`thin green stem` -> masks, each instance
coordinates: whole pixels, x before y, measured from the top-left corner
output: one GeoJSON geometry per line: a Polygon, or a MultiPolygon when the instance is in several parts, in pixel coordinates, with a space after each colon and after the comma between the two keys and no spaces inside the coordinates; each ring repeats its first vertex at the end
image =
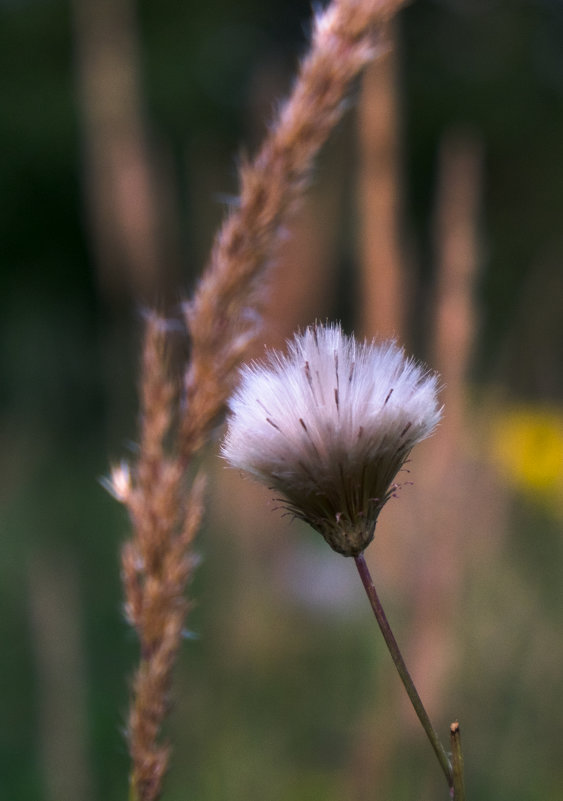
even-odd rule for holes
{"type": "MultiPolygon", "coordinates": [[[[454,786],[453,772],[449,759],[443,746],[438,737],[420,698],[409,673],[378,596],[365,559],[362,553],[355,557],[356,566],[369,599],[373,611],[386,644],[414,709],[426,733],[446,778],[451,790],[454,786]]],[[[463,801],[463,796],[454,795],[455,801],[463,801]]]]}
{"type": "Polygon", "coordinates": [[[459,723],[456,721],[450,725],[450,738],[452,758],[453,776],[453,798],[456,801],[465,801],[464,774],[464,766],[461,742],[461,737],[459,723]]]}

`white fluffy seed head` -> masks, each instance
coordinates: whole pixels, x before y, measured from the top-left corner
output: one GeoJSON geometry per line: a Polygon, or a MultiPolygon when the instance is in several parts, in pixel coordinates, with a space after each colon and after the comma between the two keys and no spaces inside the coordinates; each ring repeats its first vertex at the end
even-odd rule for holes
{"type": "Polygon", "coordinates": [[[406,356],[394,342],[362,343],[344,335],[338,325],[317,325],[294,337],[288,344],[288,354],[270,350],[264,363],[254,362],[242,368],[240,385],[231,399],[227,433],[222,448],[222,455],[234,467],[241,469],[282,494],[285,507],[320,532],[333,549],[346,556],[354,556],[363,551],[372,539],[378,514],[394,490],[393,480],[415,444],[431,434],[441,417],[437,376],[406,356]]]}

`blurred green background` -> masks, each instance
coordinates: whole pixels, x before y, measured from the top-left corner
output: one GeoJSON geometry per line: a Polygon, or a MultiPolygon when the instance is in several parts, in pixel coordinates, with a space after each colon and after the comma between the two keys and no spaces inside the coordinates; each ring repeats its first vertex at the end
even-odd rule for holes
{"type": "MultiPolygon", "coordinates": [[[[119,548],[129,530],[126,515],[97,482],[112,463],[135,452],[137,366],[144,308],[157,304],[173,317],[201,271],[228,198],[236,194],[236,162],[241,150],[254,151],[291,79],[308,37],[310,10],[307,2],[104,0],[4,0],[0,3],[2,114],[0,121],[1,360],[0,605],[2,626],[0,760],[0,797],[17,801],[115,801],[126,798],[128,759],[122,732],[137,649],[120,611],[119,548]]],[[[435,229],[443,142],[455,130],[479,155],[469,353],[462,378],[462,419],[449,429],[451,452],[426,451],[438,477],[427,487],[422,459],[413,464],[414,491],[404,487],[405,511],[384,511],[372,557],[398,638],[441,733],[459,716],[466,752],[468,798],[484,801],[559,801],[563,796],[563,539],[563,232],[563,3],[557,0],[413,0],[396,25],[400,127],[401,214],[409,301],[403,335],[410,349],[436,366],[432,344],[439,286],[435,229]]],[[[350,565],[298,525],[280,522],[268,497],[227,476],[211,451],[211,509],[197,544],[202,560],[190,592],[196,603],[176,674],[176,700],[168,729],[175,748],[165,799],[302,801],[446,799],[447,791],[424,737],[407,708],[350,565]]],[[[295,321],[339,316],[350,330],[358,320],[355,184],[363,166],[351,110],[318,162],[310,195],[318,202],[337,195],[342,230],[335,241],[332,222],[325,225],[333,275],[309,291],[295,321]]],[[[271,339],[284,337],[284,300],[271,339]]]]}

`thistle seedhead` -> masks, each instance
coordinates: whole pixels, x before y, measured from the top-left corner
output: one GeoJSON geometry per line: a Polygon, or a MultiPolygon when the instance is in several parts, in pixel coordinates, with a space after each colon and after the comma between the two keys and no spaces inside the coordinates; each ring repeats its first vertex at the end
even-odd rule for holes
{"type": "Polygon", "coordinates": [[[253,362],[242,369],[240,383],[230,402],[230,415],[222,454],[229,464],[253,475],[256,479],[281,493],[284,506],[319,532],[333,549],[346,556],[354,556],[362,552],[372,540],[379,512],[396,487],[392,482],[415,444],[432,434],[443,412],[437,399],[438,377],[411,359],[392,340],[379,344],[358,341],[343,334],[339,325],[315,325],[289,342],[286,356],[277,351],[268,351],[265,363],[253,362]]]}

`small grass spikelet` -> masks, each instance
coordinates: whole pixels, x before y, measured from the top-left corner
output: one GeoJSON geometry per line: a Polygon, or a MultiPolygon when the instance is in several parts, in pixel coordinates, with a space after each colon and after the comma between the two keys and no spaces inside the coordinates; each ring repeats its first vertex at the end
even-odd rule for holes
{"type": "Polygon", "coordinates": [[[432,433],[442,415],[438,399],[438,377],[406,355],[392,340],[380,344],[360,342],[343,334],[339,325],[314,325],[288,342],[288,354],[270,350],[264,363],[254,362],[242,368],[240,385],[231,399],[228,429],[221,452],[231,466],[241,469],[282,494],[286,508],[317,530],[334,550],[346,556],[357,556],[372,541],[379,512],[395,489],[394,479],[414,446],[432,433]]]}

